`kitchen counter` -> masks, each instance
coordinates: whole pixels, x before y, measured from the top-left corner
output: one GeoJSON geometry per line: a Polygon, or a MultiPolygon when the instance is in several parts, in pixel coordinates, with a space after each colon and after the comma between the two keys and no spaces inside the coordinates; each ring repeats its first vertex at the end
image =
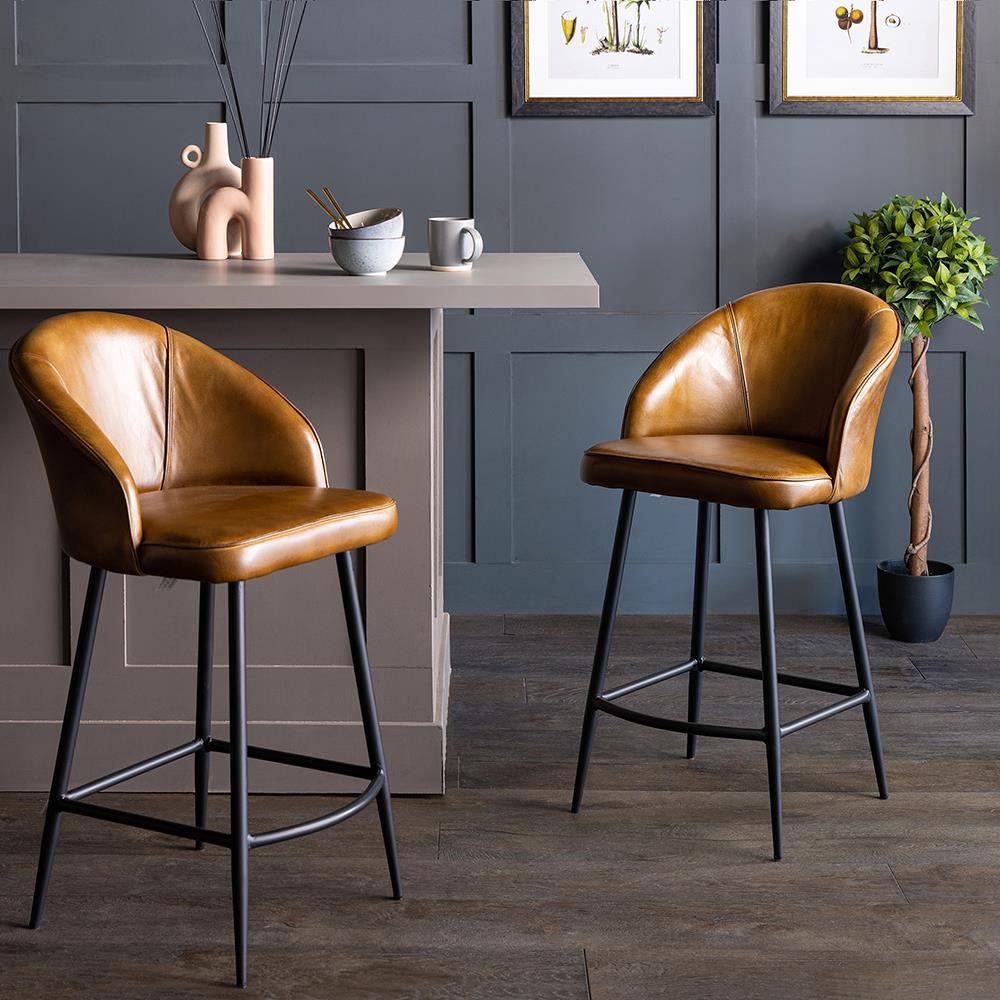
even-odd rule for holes
{"type": "MultiPolygon", "coordinates": [[[[432,272],[424,254],[407,254],[398,268],[385,277],[350,277],[323,254],[283,254],[269,262],[202,262],[188,256],[0,254],[0,348],[5,349],[43,317],[59,312],[96,309],[139,314],[197,337],[269,380],[314,420],[324,445],[332,485],[379,490],[399,502],[399,530],[393,538],[361,554],[360,567],[371,662],[394,792],[443,792],[450,653],[448,618],[443,602],[442,406],[444,309],[585,309],[598,307],[599,286],[577,254],[486,254],[469,273],[432,272]]],[[[0,380],[0,421],[5,469],[0,505],[6,529],[4,599],[0,604],[0,789],[45,789],[48,785],[68,679],[70,640],[78,626],[87,568],[67,562],[60,549],[44,472],[26,415],[9,378],[0,380]]],[[[198,586],[186,581],[109,577],[80,743],[73,780],[84,780],[192,737],[198,586]]],[[[333,562],[328,559],[247,584],[250,741],[337,759],[364,759],[363,741],[333,562]]],[[[254,791],[309,791],[349,788],[351,782],[254,761],[251,778],[254,791]]],[[[189,791],[191,778],[186,769],[167,768],[138,780],[134,787],[189,791]]],[[[217,621],[217,692],[225,692],[225,626],[217,621]]],[[[226,708],[220,696],[215,731],[225,732],[226,708]]]]}

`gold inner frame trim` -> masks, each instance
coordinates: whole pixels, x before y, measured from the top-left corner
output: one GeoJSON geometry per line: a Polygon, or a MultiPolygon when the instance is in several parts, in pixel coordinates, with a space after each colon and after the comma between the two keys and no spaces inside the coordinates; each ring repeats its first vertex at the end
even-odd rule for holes
{"type": "Polygon", "coordinates": [[[834,95],[812,96],[788,96],[788,16],[789,0],[783,0],[782,19],[782,101],[792,103],[831,103],[835,102],[858,103],[902,103],[915,102],[938,103],[957,103],[963,101],[964,71],[964,0],[956,0],[957,32],[956,58],[955,62],[956,94],[946,96],[838,96],[834,95]]]}
{"type": "Polygon", "coordinates": [[[526,103],[533,101],[540,102],[605,103],[636,103],[640,102],[663,103],[702,103],[704,99],[704,41],[702,0],[698,0],[697,13],[697,91],[695,96],[680,97],[670,96],[617,97],[613,96],[599,97],[556,97],[548,96],[532,97],[530,90],[529,6],[535,0],[522,0],[524,29],[523,45],[524,53],[523,85],[526,103]]]}

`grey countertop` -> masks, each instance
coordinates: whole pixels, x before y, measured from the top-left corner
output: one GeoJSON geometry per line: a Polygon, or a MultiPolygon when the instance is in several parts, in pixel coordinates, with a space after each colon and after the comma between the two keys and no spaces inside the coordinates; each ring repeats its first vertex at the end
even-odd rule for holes
{"type": "Polygon", "coordinates": [[[343,273],[326,253],[278,254],[273,261],[201,261],[191,256],[145,255],[0,254],[0,309],[399,309],[587,309],[599,306],[599,285],[580,256],[572,253],[485,254],[468,273],[431,272],[426,254],[405,254],[400,265],[385,277],[353,277],[343,273]]]}

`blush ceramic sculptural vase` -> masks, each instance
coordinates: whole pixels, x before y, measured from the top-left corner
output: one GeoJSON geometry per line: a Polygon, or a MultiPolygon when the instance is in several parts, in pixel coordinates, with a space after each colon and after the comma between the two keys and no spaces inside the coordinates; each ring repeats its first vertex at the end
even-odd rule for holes
{"type": "Polygon", "coordinates": [[[230,256],[227,233],[234,224],[239,226],[242,239],[242,257],[249,260],[271,260],[274,255],[273,158],[248,157],[241,161],[242,181],[240,187],[225,187],[215,190],[203,203],[199,214],[197,240],[198,256],[204,260],[224,260],[230,256]]]}
{"type": "MultiPolygon", "coordinates": [[[[222,187],[241,187],[241,170],[230,159],[227,123],[209,121],[205,126],[204,148],[189,144],[181,153],[181,162],[188,169],[175,186],[169,201],[169,223],[175,236],[181,244],[191,250],[197,250],[198,219],[202,204],[211,193],[222,187]]],[[[228,256],[239,256],[241,251],[240,227],[235,221],[228,231],[228,256]]]]}

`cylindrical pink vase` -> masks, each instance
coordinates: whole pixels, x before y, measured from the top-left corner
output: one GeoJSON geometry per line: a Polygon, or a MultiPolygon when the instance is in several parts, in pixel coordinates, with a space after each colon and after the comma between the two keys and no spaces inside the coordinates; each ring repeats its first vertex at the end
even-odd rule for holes
{"type": "Polygon", "coordinates": [[[213,192],[202,205],[198,225],[197,246],[199,258],[207,260],[225,260],[229,255],[227,231],[232,222],[238,222],[242,237],[242,254],[245,259],[268,260],[274,258],[273,158],[245,158],[241,161],[242,183],[240,188],[226,187],[213,192]]]}

